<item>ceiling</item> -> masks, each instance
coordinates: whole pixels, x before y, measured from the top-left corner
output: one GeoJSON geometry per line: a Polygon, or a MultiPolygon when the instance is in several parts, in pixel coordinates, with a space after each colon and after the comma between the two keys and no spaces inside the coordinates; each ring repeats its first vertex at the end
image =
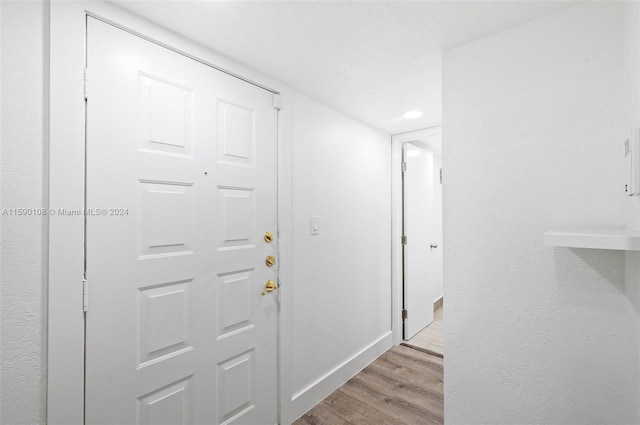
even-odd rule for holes
{"type": "Polygon", "coordinates": [[[141,1],[121,0],[113,2],[130,11],[283,82],[303,93],[390,134],[396,134],[441,124],[441,52],[540,17],[576,3],[565,1],[237,1],[141,1]],[[412,120],[402,118],[402,112],[421,109],[425,116],[412,120]]]}

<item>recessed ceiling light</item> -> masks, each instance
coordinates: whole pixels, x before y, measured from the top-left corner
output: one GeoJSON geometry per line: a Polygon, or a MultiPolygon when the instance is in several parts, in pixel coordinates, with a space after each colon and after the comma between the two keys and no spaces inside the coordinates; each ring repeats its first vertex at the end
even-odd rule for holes
{"type": "Polygon", "coordinates": [[[406,119],[413,119],[421,117],[423,114],[423,112],[421,111],[408,111],[403,114],[403,117],[406,119]]]}

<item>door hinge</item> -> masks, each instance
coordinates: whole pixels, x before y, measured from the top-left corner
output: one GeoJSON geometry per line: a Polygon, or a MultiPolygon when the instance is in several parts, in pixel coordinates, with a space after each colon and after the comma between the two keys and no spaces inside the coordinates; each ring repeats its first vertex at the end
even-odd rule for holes
{"type": "Polygon", "coordinates": [[[402,162],[401,166],[402,172],[406,172],[407,170],[407,164],[406,162],[402,162]]]}
{"type": "Polygon", "coordinates": [[[407,243],[407,236],[405,235],[404,234],[401,238],[401,244],[406,245],[407,243]]]}
{"type": "Polygon", "coordinates": [[[84,99],[86,100],[88,99],[89,89],[89,72],[87,67],[85,67],[84,70],[84,99]]]}
{"type": "Polygon", "coordinates": [[[441,167],[439,173],[440,184],[444,183],[443,182],[443,172],[441,167]]]}
{"type": "Polygon", "coordinates": [[[82,290],[83,292],[83,312],[87,312],[88,310],[88,280],[85,278],[83,278],[82,290]]]}
{"type": "Polygon", "coordinates": [[[273,96],[273,108],[279,111],[281,108],[281,101],[280,94],[274,93],[273,96]]]}
{"type": "Polygon", "coordinates": [[[405,309],[403,309],[402,312],[402,319],[405,320],[408,318],[408,311],[405,309]]]}

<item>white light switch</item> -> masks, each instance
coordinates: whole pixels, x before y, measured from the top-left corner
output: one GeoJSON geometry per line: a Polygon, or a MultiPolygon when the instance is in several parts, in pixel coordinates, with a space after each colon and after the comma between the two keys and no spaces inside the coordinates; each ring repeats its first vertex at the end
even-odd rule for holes
{"type": "Polygon", "coordinates": [[[313,235],[315,235],[319,234],[319,216],[311,216],[311,229],[310,233],[313,235]]]}

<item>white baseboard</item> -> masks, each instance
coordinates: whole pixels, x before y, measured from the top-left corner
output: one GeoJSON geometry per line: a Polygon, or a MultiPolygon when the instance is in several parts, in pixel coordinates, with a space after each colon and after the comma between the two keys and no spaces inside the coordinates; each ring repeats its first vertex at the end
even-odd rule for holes
{"type": "Polygon", "coordinates": [[[434,312],[440,308],[444,307],[443,306],[443,295],[442,295],[437,298],[436,299],[433,304],[434,312]]]}
{"type": "Polygon", "coordinates": [[[296,419],[303,415],[321,401],[376,359],[387,350],[392,347],[392,332],[389,331],[377,340],[343,363],[309,386],[293,395],[291,405],[292,417],[296,419]]]}

